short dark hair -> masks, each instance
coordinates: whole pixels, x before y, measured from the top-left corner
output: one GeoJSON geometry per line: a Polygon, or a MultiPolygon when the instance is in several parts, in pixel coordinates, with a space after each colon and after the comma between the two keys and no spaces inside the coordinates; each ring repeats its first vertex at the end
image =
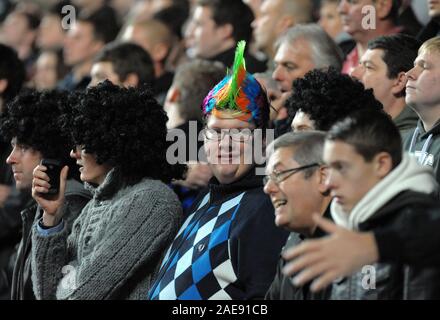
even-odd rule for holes
{"type": "Polygon", "coordinates": [[[25,11],[18,11],[25,17],[29,29],[34,31],[37,30],[40,24],[41,18],[40,20],[40,16],[34,13],[25,11]]]}
{"type": "Polygon", "coordinates": [[[403,34],[394,34],[396,35],[381,36],[372,40],[368,43],[368,49],[372,50],[376,49],[380,49],[384,51],[382,59],[388,67],[387,76],[389,79],[393,79],[397,77],[400,72],[406,72],[412,69],[415,58],[416,59],[419,47],[421,46],[421,42],[411,36],[403,34]]]}
{"type": "Polygon", "coordinates": [[[390,10],[387,16],[383,18],[385,19],[384,20],[390,19],[393,23],[393,24],[397,25],[399,22],[399,10],[401,6],[402,2],[401,0],[390,0],[392,1],[392,5],[390,10]]]}
{"type": "Polygon", "coordinates": [[[360,110],[351,114],[345,119],[335,124],[330,130],[327,135],[326,140],[333,141],[340,141],[348,144],[354,147],[357,153],[361,155],[366,162],[370,162],[378,153],[383,152],[390,154],[392,161],[393,169],[402,161],[402,143],[400,133],[389,115],[382,111],[374,111],[360,110]]]}
{"type": "Polygon", "coordinates": [[[6,102],[14,98],[20,90],[24,82],[25,78],[25,68],[23,64],[19,58],[15,50],[6,45],[0,44],[0,80],[4,79],[8,81],[7,89],[2,93],[2,97],[4,100],[6,102]]]}
{"type": "Polygon", "coordinates": [[[104,7],[91,14],[87,14],[81,13],[77,19],[77,23],[78,22],[88,23],[92,25],[93,29],[93,35],[96,41],[101,41],[104,43],[109,43],[115,39],[119,31],[119,26],[116,14],[112,8],[108,7],[104,7]]]}
{"type": "Polygon", "coordinates": [[[49,7],[45,14],[53,15],[57,16],[62,20],[66,14],[62,12],[64,7],[71,4],[69,0],[61,0],[49,7]]]}
{"type": "Polygon", "coordinates": [[[252,29],[251,24],[254,19],[254,15],[251,9],[241,0],[198,0],[196,4],[200,6],[209,7],[212,12],[212,18],[217,25],[231,24],[233,28],[232,35],[235,41],[244,40],[248,43],[252,37],[252,29]]]}
{"type": "Polygon", "coordinates": [[[78,176],[79,173],[74,160],[70,158],[69,154],[72,147],[72,142],[69,135],[62,132],[60,124],[61,110],[60,105],[66,101],[67,93],[54,90],[41,92],[32,89],[24,89],[15,99],[8,104],[6,110],[0,117],[0,133],[6,140],[10,140],[16,137],[17,143],[31,148],[40,152],[44,158],[53,158],[58,159],[70,167],[69,176],[78,176]]]}
{"type": "Polygon", "coordinates": [[[143,85],[146,84],[152,86],[155,78],[153,62],[148,52],[147,52],[139,45],[132,43],[110,43],[103,48],[94,59],[94,63],[101,62],[109,62],[113,64],[113,69],[121,81],[125,81],[128,75],[132,73],[137,75],[139,80],[139,85],[143,85]]]}
{"type": "Polygon", "coordinates": [[[293,82],[293,91],[286,103],[290,120],[293,120],[297,111],[300,110],[309,116],[310,119],[314,121],[316,130],[328,131],[334,123],[345,118],[350,113],[356,110],[363,109],[373,111],[383,109],[382,105],[374,96],[372,89],[365,90],[363,84],[347,75],[340,74],[335,68],[330,68],[326,71],[316,69],[309,72],[303,78],[297,79],[293,82]]]}
{"type": "Polygon", "coordinates": [[[84,146],[85,152],[95,155],[98,164],[107,164],[118,169],[124,182],[129,185],[135,184],[145,177],[161,180],[168,183],[174,178],[181,179],[186,167],[180,164],[170,165],[166,158],[166,152],[171,142],[166,141],[167,130],[166,123],[168,119],[161,105],[155,100],[151,91],[138,88],[125,88],[117,86],[107,80],[94,87],[89,88],[83,92],[74,92],[70,94],[69,100],[65,105],[66,110],[63,125],[64,132],[71,133],[74,144],[84,146]]]}
{"type": "Polygon", "coordinates": [[[153,15],[153,19],[160,21],[168,26],[168,27],[179,39],[183,39],[182,29],[189,16],[189,4],[188,0],[180,0],[179,3],[174,4],[169,7],[160,10],[153,15]]]}
{"type": "Polygon", "coordinates": [[[45,53],[47,53],[55,55],[56,59],[56,71],[57,79],[62,79],[68,74],[69,70],[70,69],[66,66],[64,62],[63,51],[60,47],[55,49],[46,49],[41,51],[39,55],[40,56],[45,53]]]}

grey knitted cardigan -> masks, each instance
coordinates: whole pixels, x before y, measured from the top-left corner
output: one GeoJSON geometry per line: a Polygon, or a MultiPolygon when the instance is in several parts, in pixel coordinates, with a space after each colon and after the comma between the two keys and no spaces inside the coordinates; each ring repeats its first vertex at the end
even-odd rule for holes
{"type": "Polygon", "coordinates": [[[157,273],[165,249],[170,245],[180,226],[182,210],[176,195],[162,182],[145,178],[134,186],[123,187],[118,171],[113,169],[108,174],[103,184],[96,188],[85,185],[94,194],[93,198],[83,209],[73,226],[72,233],[68,236],[66,228],[60,232],[46,236],[41,235],[34,224],[32,234],[32,273],[33,289],[37,299],[146,299],[148,291],[157,273]]]}

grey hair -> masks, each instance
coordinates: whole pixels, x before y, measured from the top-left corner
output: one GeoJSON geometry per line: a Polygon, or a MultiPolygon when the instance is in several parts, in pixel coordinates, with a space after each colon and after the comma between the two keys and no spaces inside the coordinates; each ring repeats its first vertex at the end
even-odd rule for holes
{"type": "Polygon", "coordinates": [[[316,24],[300,24],[290,28],[280,37],[278,39],[275,46],[277,50],[283,43],[287,43],[293,46],[297,40],[304,40],[309,44],[312,52],[312,56],[316,69],[326,69],[331,66],[335,68],[339,71],[342,69],[343,58],[343,54],[340,48],[322,28],[316,24]]]}
{"type": "MultiPolygon", "coordinates": [[[[323,164],[323,149],[326,135],[327,134],[321,131],[306,131],[302,132],[289,132],[279,137],[269,145],[268,149],[275,151],[282,148],[288,148],[292,149],[294,153],[293,158],[300,166],[308,165],[314,163],[323,164]]],[[[304,170],[304,176],[306,179],[313,175],[318,168],[319,167],[313,167],[308,169],[304,170]]]]}

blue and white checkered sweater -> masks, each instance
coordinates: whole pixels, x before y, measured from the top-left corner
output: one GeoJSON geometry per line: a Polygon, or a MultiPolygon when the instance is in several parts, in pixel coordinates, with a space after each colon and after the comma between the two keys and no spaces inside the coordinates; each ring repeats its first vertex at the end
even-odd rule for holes
{"type": "Polygon", "coordinates": [[[149,298],[155,300],[187,299],[191,300],[208,299],[248,299],[263,298],[274,277],[276,266],[282,246],[286,243],[288,233],[274,226],[274,210],[269,198],[263,191],[262,178],[254,175],[253,169],[244,178],[230,185],[220,185],[214,177],[208,189],[202,193],[195,202],[193,209],[181,228],[164,258],[158,277],[149,294],[149,298]]]}

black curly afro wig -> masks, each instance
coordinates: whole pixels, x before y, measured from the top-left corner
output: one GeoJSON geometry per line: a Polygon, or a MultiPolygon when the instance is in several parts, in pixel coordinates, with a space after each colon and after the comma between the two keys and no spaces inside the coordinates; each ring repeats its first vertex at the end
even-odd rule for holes
{"type": "Polygon", "coordinates": [[[347,75],[340,74],[335,68],[330,68],[326,71],[316,70],[309,71],[303,78],[298,79],[293,82],[293,91],[286,104],[291,122],[295,116],[296,112],[300,110],[309,116],[314,121],[316,130],[328,131],[334,123],[345,118],[351,112],[362,109],[383,110],[382,104],[374,98],[372,89],[365,90],[363,84],[347,75]]]}
{"type": "Polygon", "coordinates": [[[77,92],[70,95],[66,108],[63,123],[63,130],[71,134],[74,144],[83,146],[86,152],[95,155],[98,164],[106,164],[119,169],[123,178],[128,185],[135,184],[145,177],[162,180],[167,183],[173,179],[181,179],[187,166],[177,164],[172,166],[167,162],[166,152],[171,142],[166,141],[167,130],[166,123],[168,119],[161,105],[154,99],[151,91],[138,88],[122,88],[114,85],[108,81],[104,81],[97,86],[89,88],[84,92],[77,92]]]}
{"type": "Polygon", "coordinates": [[[0,134],[8,141],[16,137],[17,144],[26,146],[40,152],[44,158],[58,159],[70,167],[69,173],[69,177],[76,177],[79,181],[79,172],[74,160],[70,158],[69,154],[72,147],[72,142],[69,135],[64,134],[60,127],[61,110],[60,106],[66,99],[68,93],[57,91],[49,91],[41,92],[31,89],[27,89],[22,91],[19,95],[6,106],[6,110],[0,117],[0,134]]]}

